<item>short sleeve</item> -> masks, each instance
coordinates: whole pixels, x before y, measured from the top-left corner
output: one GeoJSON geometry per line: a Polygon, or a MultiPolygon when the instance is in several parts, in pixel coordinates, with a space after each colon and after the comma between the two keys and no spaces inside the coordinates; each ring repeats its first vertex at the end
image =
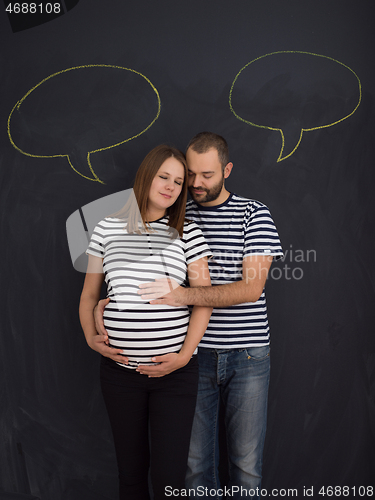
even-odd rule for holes
{"type": "Polygon", "coordinates": [[[184,245],[186,262],[189,264],[201,258],[206,257],[212,257],[212,253],[209,247],[204,238],[203,234],[201,230],[196,223],[192,222],[186,222],[184,226],[184,230],[182,238],[184,245]]]}
{"type": "Polygon", "coordinates": [[[249,204],[249,206],[244,218],[244,230],[245,234],[244,249],[244,257],[252,255],[265,255],[274,256],[280,259],[283,255],[283,252],[279,236],[276,227],[269,210],[266,206],[259,203],[256,207],[249,204]]]}
{"type": "Polygon", "coordinates": [[[104,258],[104,247],[103,243],[104,237],[104,232],[103,227],[100,222],[94,229],[90,240],[89,245],[86,251],[86,254],[90,254],[97,257],[104,258]]]}

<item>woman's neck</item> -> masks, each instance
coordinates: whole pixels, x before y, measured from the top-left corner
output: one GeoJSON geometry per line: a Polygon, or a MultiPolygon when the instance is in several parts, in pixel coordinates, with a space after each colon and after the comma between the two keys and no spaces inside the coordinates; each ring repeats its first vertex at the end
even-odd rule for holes
{"type": "Polygon", "coordinates": [[[146,216],[145,218],[147,222],[151,222],[160,219],[166,215],[166,211],[164,210],[165,211],[150,210],[152,211],[147,210],[146,212],[146,216]]]}

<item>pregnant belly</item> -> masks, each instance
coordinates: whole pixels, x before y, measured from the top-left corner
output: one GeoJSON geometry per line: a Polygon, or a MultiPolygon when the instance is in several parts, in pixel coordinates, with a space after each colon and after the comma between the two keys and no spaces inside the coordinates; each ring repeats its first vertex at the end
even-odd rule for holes
{"type": "Polygon", "coordinates": [[[146,315],[139,312],[130,311],[126,314],[122,314],[120,318],[108,317],[105,313],[104,320],[104,324],[108,334],[110,345],[123,350],[123,354],[129,359],[129,363],[128,367],[135,368],[140,364],[156,364],[151,361],[151,357],[162,355],[173,352],[179,352],[185,339],[189,320],[189,314],[187,309],[183,309],[178,311],[173,311],[172,315],[166,315],[165,311],[152,315],[153,317],[148,319],[146,315]]]}

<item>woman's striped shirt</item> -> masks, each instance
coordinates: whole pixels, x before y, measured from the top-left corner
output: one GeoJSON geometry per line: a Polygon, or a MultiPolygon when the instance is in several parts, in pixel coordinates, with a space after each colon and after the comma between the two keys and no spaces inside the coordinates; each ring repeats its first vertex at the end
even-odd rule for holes
{"type": "Polygon", "coordinates": [[[150,224],[152,231],[140,234],[134,233],[129,234],[124,227],[127,224],[123,220],[115,218],[105,218],[95,228],[87,252],[103,259],[103,270],[107,287],[107,293],[111,300],[104,311],[104,323],[109,336],[110,346],[123,349],[123,354],[129,358],[129,365],[121,365],[134,369],[140,364],[153,364],[150,357],[179,351],[184,341],[189,321],[189,311],[187,306],[177,307],[162,305],[151,305],[138,295],[139,284],[170,276],[180,284],[184,284],[187,276],[187,265],[203,257],[212,255],[199,227],[193,222],[185,222],[181,239],[175,230],[169,228],[167,218],[163,218],[150,224]]]}
{"type": "MultiPolygon", "coordinates": [[[[213,255],[209,262],[210,275],[212,285],[228,284],[242,279],[242,264],[244,258],[252,255],[279,256],[283,254],[278,234],[270,213],[265,205],[257,201],[247,199],[232,193],[223,204],[210,207],[199,205],[192,200],[187,202],[186,217],[196,222],[201,229],[213,255]]],[[[269,344],[269,329],[265,294],[264,290],[258,301],[254,303],[244,303],[225,308],[214,308],[208,327],[198,347],[224,349],[244,348],[252,346],[263,346],[269,344]]]]}

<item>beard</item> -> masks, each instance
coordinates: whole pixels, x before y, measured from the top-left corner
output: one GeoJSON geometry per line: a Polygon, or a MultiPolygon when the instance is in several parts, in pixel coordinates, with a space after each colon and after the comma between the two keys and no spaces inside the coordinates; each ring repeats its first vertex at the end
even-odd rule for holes
{"type": "Polygon", "coordinates": [[[201,187],[195,188],[205,193],[199,194],[194,192],[192,187],[188,188],[191,196],[195,202],[200,203],[204,203],[213,201],[217,199],[221,193],[224,182],[224,175],[221,180],[215,185],[209,189],[201,187]]]}

